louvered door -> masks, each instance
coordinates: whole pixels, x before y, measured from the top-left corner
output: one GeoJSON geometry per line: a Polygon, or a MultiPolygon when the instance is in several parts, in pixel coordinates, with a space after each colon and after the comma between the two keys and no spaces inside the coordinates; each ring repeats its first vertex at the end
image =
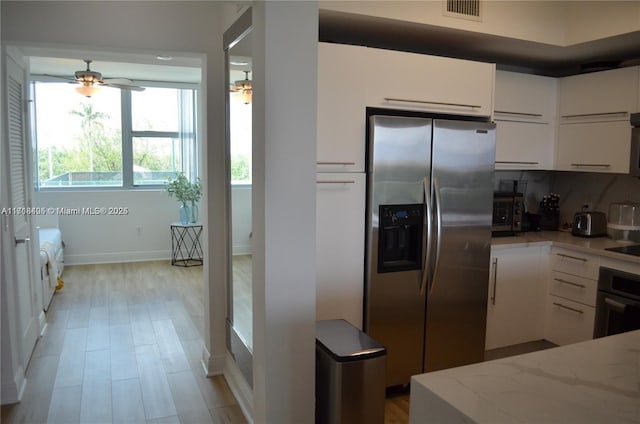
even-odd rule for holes
{"type": "Polygon", "coordinates": [[[22,366],[26,368],[37,339],[38,333],[39,296],[32,267],[33,247],[30,242],[31,236],[31,221],[26,209],[30,205],[29,198],[28,156],[26,152],[25,111],[25,72],[11,56],[7,56],[7,70],[5,87],[6,97],[5,111],[7,120],[9,166],[8,173],[9,197],[11,202],[9,206],[11,212],[7,214],[8,226],[8,231],[13,240],[14,254],[12,279],[11,283],[15,284],[15,303],[17,307],[17,322],[20,347],[19,349],[22,366]]]}

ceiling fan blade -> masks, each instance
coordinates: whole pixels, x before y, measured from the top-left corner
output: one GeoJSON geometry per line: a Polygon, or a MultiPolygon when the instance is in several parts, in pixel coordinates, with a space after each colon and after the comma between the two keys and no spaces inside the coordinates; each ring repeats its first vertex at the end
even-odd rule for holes
{"type": "Polygon", "coordinates": [[[145,89],[144,87],[136,86],[137,85],[122,84],[114,83],[106,81],[99,85],[108,87],[112,87],[126,90],[137,91],[144,91],[145,89]]]}
{"type": "Polygon", "coordinates": [[[41,74],[44,76],[51,78],[62,80],[66,82],[75,83],[79,82],[73,77],[64,76],[47,74],[41,74]]]}

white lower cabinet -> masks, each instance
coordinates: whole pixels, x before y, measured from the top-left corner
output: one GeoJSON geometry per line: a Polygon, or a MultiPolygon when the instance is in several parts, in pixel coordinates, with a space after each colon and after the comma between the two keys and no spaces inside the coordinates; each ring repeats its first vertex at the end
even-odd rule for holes
{"type": "Polygon", "coordinates": [[[561,297],[549,294],[547,297],[545,339],[558,345],[564,345],[593,339],[593,334],[595,318],[595,307],[586,305],[561,297]]]}
{"type": "Polygon", "coordinates": [[[589,340],[593,338],[597,292],[597,283],[600,257],[579,251],[574,251],[570,249],[553,247],[550,260],[551,269],[546,302],[545,339],[555,344],[562,345],[589,340]]]}
{"type": "Polygon", "coordinates": [[[344,319],[362,330],[363,312],[364,260],[365,194],[365,173],[318,173],[317,178],[316,255],[316,315],[318,320],[331,319],[344,319]]]}
{"type": "Polygon", "coordinates": [[[498,249],[492,249],[491,266],[488,297],[486,339],[485,346],[486,350],[542,339],[544,332],[544,301],[545,293],[546,269],[543,251],[546,255],[546,247],[534,246],[532,247],[518,247],[498,249]]]}

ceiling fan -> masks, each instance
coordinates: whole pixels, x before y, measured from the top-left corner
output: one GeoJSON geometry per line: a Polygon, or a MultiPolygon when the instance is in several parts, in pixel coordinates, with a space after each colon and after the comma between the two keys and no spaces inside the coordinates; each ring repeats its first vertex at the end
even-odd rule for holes
{"type": "Polygon", "coordinates": [[[230,92],[237,93],[241,96],[244,103],[247,104],[251,103],[252,99],[252,82],[249,78],[249,73],[252,71],[242,71],[245,72],[245,79],[235,81],[230,88],[230,92]]]}
{"type": "Polygon", "coordinates": [[[75,89],[79,93],[87,97],[90,97],[99,91],[100,87],[104,86],[136,91],[144,91],[145,88],[134,84],[131,80],[124,78],[103,79],[101,73],[91,70],[90,67],[92,60],[85,59],[86,66],[86,70],[82,70],[76,71],[74,75],[75,83],[82,84],[75,89]]]}

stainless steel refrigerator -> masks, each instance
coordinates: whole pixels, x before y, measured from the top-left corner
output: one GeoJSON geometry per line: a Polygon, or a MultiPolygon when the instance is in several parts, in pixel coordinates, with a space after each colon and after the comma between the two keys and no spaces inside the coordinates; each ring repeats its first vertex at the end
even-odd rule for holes
{"type": "Polygon", "coordinates": [[[367,163],[367,211],[364,331],[387,348],[386,387],[408,384],[412,375],[482,361],[484,353],[490,255],[495,149],[495,124],[488,122],[377,114],[369,116],[367,163]]]}

